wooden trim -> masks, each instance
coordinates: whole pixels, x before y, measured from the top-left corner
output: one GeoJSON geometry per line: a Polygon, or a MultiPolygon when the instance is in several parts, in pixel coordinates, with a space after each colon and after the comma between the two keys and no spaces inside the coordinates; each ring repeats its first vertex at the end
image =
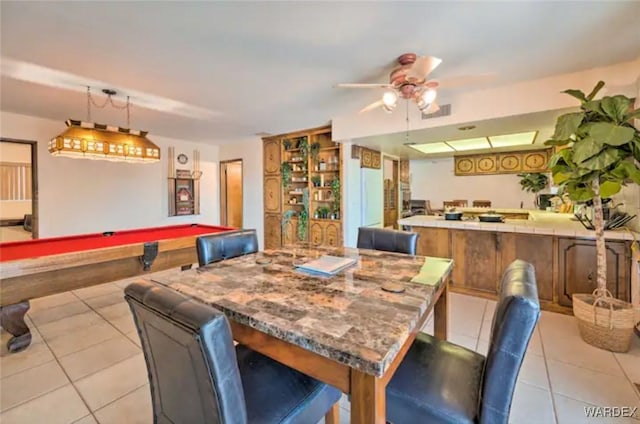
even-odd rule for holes
{"type": "Polygon", "coordinates": [[[436,302],[434,306],[434,336],[441,340],[447,340],[448,336],[448,316],[449,294],[448,285],[449,279],[446,280],[439,291],[440,294],[436,297],[436,302]]]}
{"type": "Polygon", "coordinates": [[[345,365],[264,333],[248,326],[229,320],[234,339],[238,342],[271,358],[339,389],[345,393],[351,393],[350,374],[350,368],[345,365]]]}
{"type": "Polygon", "coordinates": [[[29,144],[31,147],[31,199],[32,207],[31,211],[32,217],[32,230],[31,232],[33,240],[39,238],[39,210],[38,187],[38,167],[37,146],[38,142],[33,140],[28,140],[0,137],[0,142],[8,142],[20,144],[29,144]]]}
{"type": "Polygon", "coordinates": [[[262,140],[265,141],[277,139],[285,139],[295,138],[303,136],[308,136],[326,133],[332,131],[332,125],[324,125],[326,126],[317,127],[309,129],[304,130],[300,130],[263,137],[262,140]]]}
{"type": "MultiPolygon", "coordinates": [[[[219,189],[220,197],[220,221],[221,225],[228,226],[227,207],[227,186],[226,165],[230,163],[240,162],[241,170],[241,184],[242,182],[241,204],[244,205],[244,166],[243,159],[237,158],[238,159],[224,160],[219,162],[219,177],[220,185],[219,189]]],[[[244,210],[243,212],[242,220],[244,224],[244,210]]]]}

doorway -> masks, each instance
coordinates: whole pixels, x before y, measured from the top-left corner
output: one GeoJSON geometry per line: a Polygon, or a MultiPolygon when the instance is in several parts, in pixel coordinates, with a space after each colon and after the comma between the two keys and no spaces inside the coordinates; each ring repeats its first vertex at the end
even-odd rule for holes
{"type": "Polygon", "coordinates": [[[238,228],[243,228],[243,166],[241,159],[220,162],[220,202],[221,208],[220,212],[221,220],[221,225],[238,228]]]}
{"type": "Polygon", "coordinates": [[[33,239],[38,238],[38,201],[37,166],[37,141],[4,138],[0,138],[0,242],[33,239]]]}

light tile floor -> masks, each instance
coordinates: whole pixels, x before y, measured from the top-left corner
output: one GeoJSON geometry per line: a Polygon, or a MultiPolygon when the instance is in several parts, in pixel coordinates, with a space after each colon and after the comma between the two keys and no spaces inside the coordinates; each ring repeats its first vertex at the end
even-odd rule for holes
{"type": "MultiPolygon", "coordinates": [[[[1,332],[0,383],[0,420],[1,424],[22,423],[101,423],[152,423],[149,386],[144,360],[132,318],[121,292],[129,281],[124,280],[34,300],[27,318],[35,339],[29,349],[17,354],[9,354],[5,347],[9,334],[1,332]]],[[[590,406],[627,406],[640,408],[640,395],[631,383],[640,383],[640,341],[635,337],[633,349],[627,354],[615,354],[597,349],[581,342],[574,317],[543,312],[528,349],[515,392],[510,422],[516,424],[640,423],[640,411],[637,419],[586,419],[583,408],[590,406]]],[[[451,294],[451,303],[449,340],[482,353],[486,353],[495,302],[473,297],[451,294]]],[[[349,403],[345,395],[341,401],[341,424],[349,423],[349,403]]],[[[433,331],[431,319],[423,329],[427,332],[433,331]]]]}

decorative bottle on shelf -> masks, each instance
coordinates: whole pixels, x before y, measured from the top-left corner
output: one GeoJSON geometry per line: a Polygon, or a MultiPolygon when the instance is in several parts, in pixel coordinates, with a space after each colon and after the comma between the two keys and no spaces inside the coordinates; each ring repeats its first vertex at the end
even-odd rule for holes
{"type": "Polygon", "coordinates": [[[319,166],[319,170],[321,171],[325,171],[326,169],[326,163],[323,157],[320,161],[319,166]]]}

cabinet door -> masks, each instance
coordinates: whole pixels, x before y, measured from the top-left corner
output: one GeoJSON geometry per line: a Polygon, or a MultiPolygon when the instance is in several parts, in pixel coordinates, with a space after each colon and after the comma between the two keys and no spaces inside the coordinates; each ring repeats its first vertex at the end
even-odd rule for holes
{"type": "Polygon", "coordinates": [[[281,181],[279,177],[264,177],[264,207],[265,213],[280,213],[281,197],[281,181]]]}
{"type": "Polygon", "coordinates": [[[267,140],[263,142],[264,165],[264,174],[279,174],[281,161],[280,154],[280,144],[279,140],[267,140]]]}
{"type": "Polygon", "coordinates": [[[497,294],[498,280],[497,267],[498,253],[498,233],[486,231],[451,230],[452,255],[454,262],[452,277],[452,282],[455,286],[488,292],[493,294],[497,294]]]}
{"type": "Polygon", "coordinates": [[[280,215],[276,214],[265,214],[264,224],[265,226],[265,240],[264,238],[265,249],[275,249],[281,247],[281,228],[280,215]]]}
{"type": "Polygon", "coordinates": [[[297,243],[297,219],[292,217],[287,223],[282,226],[282,246],[291,246],[297,243]]]}
{"type": "Polygon", "coordinates": [[[475,173],[475,164],[473,158],[469,157],[454,157],[455,165],[455,175],[470,175],[475,173]]]}
{"type": "Polygon", "coordinates": [[[539,235],[515,233],[498,233],[501,262],[497,277],[501,278],[505,270],[510,263],[517,259],[521,259],[532,264],[535,268],[535,272],[539,298],[543,300],[553,301],[553,236],[549,235],[539,235]]]}
{"type": "Polygon", "coordinates": [[[521,155],[517,153],[507,153],[498,155],[498,171],[502,173],[503,172],[520,172],[521,166],[521,155]]]}
{"type": "MultiPolygon", "coordinates": [[[[596,254],[595,241],[589,240],[559,238],[559,255],[558,300],[561,305],[572,306],[571,294],[576,293],[591,293],[596,287],[596,254]]],[[[617,242],[607,241],[606,245],[607,255],[607,287],[615,297],[630,302],[630,274],[629,245],[624,242],[617,242]]]]}
{"type": "Polygon", "coordinates": [[[474,158],[475,168],[475,174],[492,174],[497,172],[497,157],[494,155],[483,155],[474,158]]]}
{"type": "MultiPolygon", "coordinates": [[[[437,257],[450,258],[451,254],[449,246],[449,230],[446,228],[413,227],[412,231],[417,232],[418,234],[417,247],[417,255],[437,257]]],[[[455,263],[454,267],[458,265],[455,263]]]]}
{"type": "Polygon", "coordinates": [[[317,222],[313,222],[310,226],[309,232],[310,242],[311,246],[321,246],[324,242],[324,229],[321,224],[317,222]]]}
{"type": "Polygon", "coordinates": [[[326,225],[325,232],[324,242],[325,246],[334,247],[339,247],[343,245],[342,241],[341,232],[341,228],[340,224],[334,223],[330,223],[326,225]]]}
{"type": "Polygon", "coordinates": [[[543,172],[547,171],[547,166],[548,160],[547,149],[542,151],[537,151],[528,153],[524,153],[522,157],[522,171],[527,172],[543,172]]]}

